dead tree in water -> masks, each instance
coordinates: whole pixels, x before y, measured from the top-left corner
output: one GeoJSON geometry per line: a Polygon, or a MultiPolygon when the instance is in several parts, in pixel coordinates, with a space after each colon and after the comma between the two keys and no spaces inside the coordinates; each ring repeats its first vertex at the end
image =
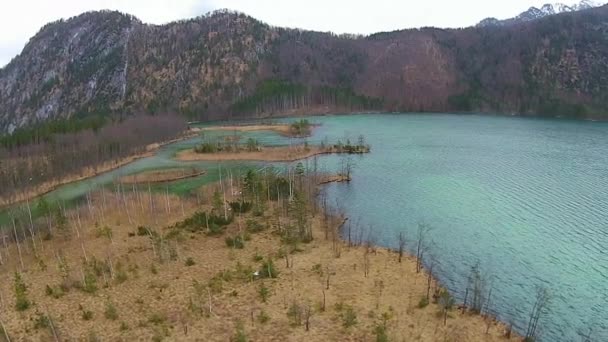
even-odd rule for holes
{"type": "Polygon", "coordinates": [[[548,312],[548,308],[550,303],[550,297],[548,289],[542,286],[537,288],[536,293],[536,298],[534,304],[530,313],[530,316],[525,336],[525,341],[535,341],[538,336],[538,324],[540,319],[548,312]]]}
{"type": "Polygon", "coordinates": [[[431,227],[423,223],[418,225],[416,251],[416,273],[420,273],[422,266],[422,259],[424,252],[427,247],[427,234],[431,231],[431,227]]]}
{"type": "Polygon", "coordinates": [[[472,312],[480,315],[482,308],[484,301],[484,296],[486,284],[486,280],[483,276],[479,262],[471,268],[471,272],[468,281],[467,290],[471,295],[471,301],[469,306],[472,312]]]}

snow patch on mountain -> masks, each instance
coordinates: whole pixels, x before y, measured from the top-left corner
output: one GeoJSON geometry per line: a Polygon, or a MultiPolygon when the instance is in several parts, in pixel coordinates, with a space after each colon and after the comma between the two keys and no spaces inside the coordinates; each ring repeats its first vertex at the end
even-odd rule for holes
{"type": "Polygon", "coordinates": [[[494,18],[486,18],[476,25],[479,27],[496,26],[501,26],[540,19],[541,18],[553,15],[589,9],[602,6],[606,3],[592,0],[583,0],[578,3],[570,4],[570,5],[562,3],[549,3],[544,5],[540,8],[535,7],[531,7],[526,11],[513,18],[501,20],[494,18]]]}

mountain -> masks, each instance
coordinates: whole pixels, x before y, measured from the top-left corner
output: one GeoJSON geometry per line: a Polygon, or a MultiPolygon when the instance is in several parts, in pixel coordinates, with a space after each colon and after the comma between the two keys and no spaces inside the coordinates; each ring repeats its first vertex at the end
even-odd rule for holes
{"type": "Polygon", "coordinates": [[[608,15],[608,7],[604,7],[552,16],[516,25],[459,29],[425,28],[382,33],[361,37],[272,27],[241,13],[220,11],[196,18],[163,25],[148,25],[131,16],[115,12],[92,12],[46,25],[31,39],[22,52],[0,71],[0,133],[52,119],[162,112],[179,112],[192,118],[205,120],[285,114],[366,111],[371,110],[400,111],[516,113],[522,115],[544,115],[608,119],[608,15]]]}
{"type": "Polygon", "coordinates": [[[524,22],[535,20],[556,14],[572,12],[600,7],[602,4],[592,0],[582,0],[580,3],[571,5],[566,5],[562,3],[547,4],[543,5],[540,9],[535,7],[531,7],[526,11],[513,18],[501,20],[494,18],[486,18],[476,25],[482,27],[489,26],[498,26],[509,25],[524,22]]]}

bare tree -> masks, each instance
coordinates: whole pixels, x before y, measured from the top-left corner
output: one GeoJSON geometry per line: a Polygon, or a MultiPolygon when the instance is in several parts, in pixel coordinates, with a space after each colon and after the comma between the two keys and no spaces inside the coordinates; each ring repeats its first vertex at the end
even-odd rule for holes
{"type": "Polygon", "coordinates": [[[310,325],[310,319],[312,316],[313,311],[312,310],[310,305],[306,305],[304,309],[304,313],[305,327],[306,331],[309,331],[310,325]]]}
{"type": "Polygon", "coordinates": [[[538,324],[541,318],[548,312],[550,303],[550,296],[549,292],[547,288],[543,286],[539,286],[536,290],[536,297],[530,314],[525,336],[525,340],[530,342],[536,340],[538,336],[538,324]]]}
{"type": "Polygon", "coordinates": [[[471,269],[471,272],[468,281],[467,290],[470,291],[471,297],[470,309],[475,313],[479,314],[482,310],[484,301],[486,284],[486,280],[482,273],[481,267],[478,261],[471,269]]]}
{"type": "Polygon", "coordinates": [[[5,326],[2,320],[0,318],[0,327],[1,327],[4,334],[3,338],[5,338],[7,342],[11,342],[11,340],[9,336],[5,326]]]}
{"type": "Polygon", "coordinates": [[[398,260],[400,264],[402,261],[402,259],[406,245],[406,240],[404,235],[403,232],[399,232],[398,237],[398,260]]]}
{"type": "Polygon", "coordinates": [[[427,247],[427,237],[428,233],[432,230],[432,227],[423,223],[419,223],[417,233],[416,252],[416,273],[420,273],[422,266],[422,259],[424,252],[427,247]]]}
{"type": "Polygon", "coordinates": [[[454,299],[447,290],[442,290],[439,296],[438,303],[440,307],[443,314],[444,327],[447,323],[448,312],[453,308],[453,307],[455,303],[454,299]]]}

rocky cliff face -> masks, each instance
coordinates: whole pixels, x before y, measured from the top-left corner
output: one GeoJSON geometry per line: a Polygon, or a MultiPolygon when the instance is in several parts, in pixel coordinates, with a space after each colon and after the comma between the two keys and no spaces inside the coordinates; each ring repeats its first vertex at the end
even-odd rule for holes
{"type": "Polygon", "coordinates": [[[127,51],[130,35],[136,25],[141,25],[136,19],[117,13],[88,13],[64,22],[62,21],[45,26],[27,45],[21,54],[6,67],[0,71],[0,131],[11,131],[15,128],[53,118],[66,117],[79,113],[87,113],[121,108],[124,102],[126,86],[127,51]]]}
{"type": "Polygon", "coordinates": [[[337,36],[324,33],[274,28],[245,15],[223,11],[190,20],[159,26],[145,24],[133,17],[115,12],[95,12],[47,25],[29,42],[21,54],[0,71],[0,132],[10,132],[17,128],[56,118],[66,118],[95,114],[110,115],[120,113],[174,111],[203,119],[227,118],[236,115],[267,115],[299,107],[313,108],[317,105],[334,105],[339,108],[417,111],[480,111],[606,118],[608,77],[608,7],[550,17],[525,23],[500,27],[479,27],[457,30],[425,29],[376,34],[368,37],[337,36]],[[268,81],[280,81],[269,88],[268,81]]]}

